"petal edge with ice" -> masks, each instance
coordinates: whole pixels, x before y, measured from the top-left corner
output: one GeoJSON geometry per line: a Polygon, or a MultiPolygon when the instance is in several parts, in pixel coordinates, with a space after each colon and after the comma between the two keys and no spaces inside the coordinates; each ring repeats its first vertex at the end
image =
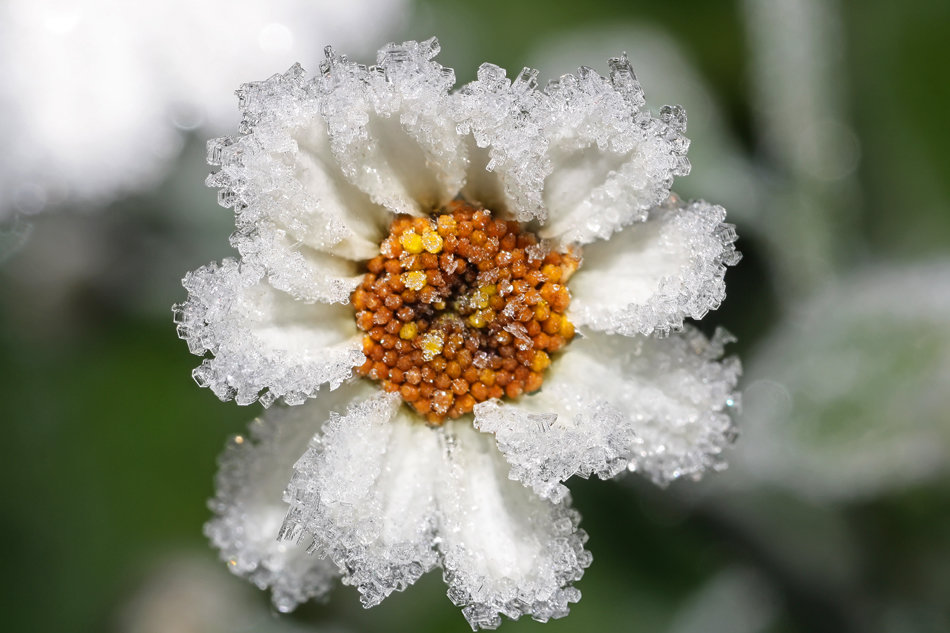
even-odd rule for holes
{"type": "Polygon", "coordinates": [[[573,475],[611,477],[626,469],[639,472],[661,485],[685,476],[698,478],[704,471],[721,467],[720,452],[734,440],[735,432],[729,410],[738,404],[735,389],[740,370],[737,358],[721,359],[724,344],[732,340],[721,330],[710,340],[692,327],[663,339],[640,337],[634,339],[594,333],[572,343],[571,353],[561,358],[540,393],[525,397],[518,405],[487,403],[476,409],[476,428],[494,434],[499,448],[511,465],[511,475],[544,497],[558,500],[568,492],[561,483],[573,475]]]}
{"type": "Polygon", "coordinates": [[[633,335],[669,332],[682,326],[685,318],[700,319],[709,311],[718,308],[725,296],[725,275],[727,267],[737,264],[741,257],[734,247],[736,236],[733,225],[724,222],[726,213],[723,207],[700,201],[686,202],[673,196],[663,204],[651,209],[647,221],[627,227],[608,240],[584,246],[584,264],[571,279],[572,299],[570,316],[575,323],[613,334],[633,335]]]}
{"type": "Polygon", "coordinates": [[[643,93],[626,56],[610,59],[610,73],[606,78],[586,66],[549,83],[544,91],[549,99],[545,133],[548,144],[546,157],[551,161],[552,170],[545,180],[543,198],[546,211],[541,236],[583,244],[607,238],[625,226],[645,219],[648,210],[669,196],[674,177],[689,174],[689,164],[686,154],[689,144],[685,136],[686,114],[680,106],[664,106],[657,117],[643,109],[643,93]]]}
{"type": "Polygon", "coordinates": [[[313,554],[330,559],[342,574],[343,582],[358,588],[364,607],[375,606],[394,591],[403,591],[437,563],[434,541],[436,512],[433,488],[441,458],[435,431],[410,419],[401,411],[399,397],[379,391],[375,396],[353,403],[343,415],[334,414],[294,467],[294,474],[285,495],[290,507],[280,537],[286,541],[309,541],[313,554]]]}
{"type": "Polygon", "coordinates": [[[350,312],[345,306],[333,304],[306,304],[275,288],[263,279],[263,270],[227,258],[219,264],[211,264],[189,273],[182,281],[190,296],[174,310],[179,336],[187,341],[191,352],[200,356],[211,353],[192,374],[199,385],[208,387],[222,400],[235,400],[238,404],[247,405],[259,400],[266,405],[280,398],[289,404],[298,404],[311,397],[326,383],[332,390],[340,385],[364,359],[350,312]]]}
{"type": "Polygon", "coordinates": [[[330,410],[371,389],[362,383],[353,383],[319,399],[298,407],[271,409],[250,424],[248,434],[232,437],[219,459],[219,469],[215,479],[216,495],[208,504],[215,515],[205,526],[205,533],[233,573],[245,577],[259,587],[271,589],[273,602],[279,611],[286,612],[310,598],[319,598],[328,593],[338,573],[329,561],[308,555],[305,546],[279,542],[277,537],[288,506],[281,499],[282,492],[292,474],[292,465],[328,416],[330,410]]]}
{"type": "Polygon", "coordinates": [[[592,558],[584,548],[588,535],[578,527],[580,515],[568,506],[567,498],[555,504],[540,498],[506,476],[504,461],[489,438],[476,432],[467,424],[454,424],[443,436],[446,446],[446,480],[437,489],[442,519],[440,548],[443,558],[444,577],[449,587],[448,595],[454,604],[463,607],[463,613],[474,631],[479,628],[494,629],[501,624],[501,613],[512,619],[527,615],[540,622],[567,615],[570,604],[580,600],[580,592],[570,584],[580,579],[592,558]]]}

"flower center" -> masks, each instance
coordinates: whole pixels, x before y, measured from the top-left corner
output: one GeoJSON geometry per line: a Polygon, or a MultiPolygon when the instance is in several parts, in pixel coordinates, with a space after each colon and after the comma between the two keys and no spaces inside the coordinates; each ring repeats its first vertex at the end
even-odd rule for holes
{"type": "Polygon", "coordinates": [[[580,263],[575,254],[552,251],[517,223],[493,219],[490,212],[457,199],[430,217],[397,216],[380,246],[380,255],[368,261],[368,272],[351,297],[358,327],[367,333],[362,343],[366,361],[357,372],[382,383],[384,390],[400,393],[403,399],[434,426],[472,411],[476,403],[493,398],[513,398],[539,389],[552,355],[573,338],[574,326],[564,315],[571,298],[565,283],[580,263]]]}

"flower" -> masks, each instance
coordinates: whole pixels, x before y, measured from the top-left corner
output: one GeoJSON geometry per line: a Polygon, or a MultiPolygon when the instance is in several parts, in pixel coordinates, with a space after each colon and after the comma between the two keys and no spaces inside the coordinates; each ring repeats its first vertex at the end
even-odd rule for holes
{"type": "Polygon", "coordinates": [[[651,115],[625,55],[611,60],[607,78],[585,67],[538,90],[532,69],[510,81],[498,66],[482,64],[477,80],[452,93],[455,73],[432,60],[440,49],[433,39],[383,47],[374,66],[358,65],[328,49],[319,73],[310,79],[299,66],[238,91],[244,117],[240,135],[209,142],[209,161],[221,168],[207,180],[237,215],[232,242],[242,256],[192,272],[183,280],[190,297],[175,309],[180,334],[196,355],[210,354],[194,372],[196,382],[239,404],[285,402],[253,422],[249,437],[235,437],[223,455],[207,533],[234,571],[271,590],[280,611],[325,593],[336,575],[359,590],[364,606],[372,606],[437,566],[473,629],[497,627],[501,616],[563,617],[581,594],[571,586],[591,561],[564,483],[572,475],[611,477],[629,469],[662,483],[720,466],[719,453],[731,440],[738,361],[720,359],[727,334],[707,338],[683,320],[700,318],[724,299],[724,269],[738,261],[734,232],[719,206],[681,200],[669,192],[674,176],[687,173],[685,113],[673,106],[651,115]]]}

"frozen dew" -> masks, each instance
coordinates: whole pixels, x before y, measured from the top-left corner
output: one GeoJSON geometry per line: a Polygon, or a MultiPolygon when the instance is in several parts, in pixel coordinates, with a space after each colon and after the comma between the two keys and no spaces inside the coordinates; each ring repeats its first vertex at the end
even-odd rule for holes
{"type": "Polygon", "coordinates": [[[193,373],[198,385],[209,388],[222,400],[234,400],[240,404],[250,404],[259,400],[267,405],[280,397],[289,404],[296,404],[312,396],[326,383],[332,390],[340,385],[364,359],[348,307],[328,304],[305,304],[265,282],[259,269],[231,260],[225,260],[220,264],[213,264],[190,273],[183,282],[189,293],[188,300],[174,308],[179,337],[187,341],[191,352],[200,356],[211,353],[193,373]],[[351,329],[350,340],[338,333],[351,329]]]}
{"type": "Polygon", "coordinates": [[[510,474],[542,496],[557,500],[568,493],[562,482],[574,475],[609,478],[628,470],[638,472],[661,485],[682,477],[700,477],[705,471],[721,467],[721,451],[736,438],[730,414],[739,401],[735,389],[740,371],[736,358],[720,361],[725,343],[732,339],[720,331],[711,340],[690,327],[683,332],[661,339],[641,337],[625,339],[593,333],[572,343],[570,354],[565,354],[552,369],[546,388],[536,395],[523,398],[516,406],[487,402],[475,408],[475,427],[493,434],[512,468],[510,474]]]}
{"type": "Polygon", "coordinates": [[[312,552],[334,562],[346,583],[358,588],[364,606],[376,605],[393,591],[402,591],[437,564],[442,567],[451,600],[460,607],[473,628],[497,628],[502,614],[515,619],[524,614],[541,621],[564,616],[581,594],[569,585],[580,577],[592,558],[583,547],[587,537],[578,527],[579,517],[566,503],[553,504],[537,497],[506,476],[506,465],[489,437],[475,432],[468,423],[451,421],[434,429],[412,420],[396,395],[381,393],[354,404],[342,415],[333,415],[296,465],[285,497],[291,508],[280,534],[283,541],[307,544],[312,552]]]}
{"type": "Polygon", "coordinates": [[[737,264],[741,257],[735,248],[736,233],[732,225],[724,222],[726,213],[722,207],[702,201],[683,201],[674,196],[651,210],[645,222],[628,227],[608,240],[589,245],[584,250],[584,263],[573,280],[571,316],[574,321],[602,331],[627,335],[661,333],[680,328],[686,318],[701,319],[711,310],[718,308],[725,295],[725,275],[727,267],[737,264]]]}
{"type": "Polygon", "coordinates": [[[445,439],[446,482],[436,489],[443,518],[440,547],[443,557],[444,577],[449,586],[449,597],[463,612],[473,629],[494,629],[501,624],[501,614],[515,620],[525,614],[540,622],[567,616],[570,604],[579,601],[581,593],[570,584],[580,579],[593,557],[583,548],[588,536],[578,527],[581,516],[567,505],[568,499],[553,504],[537,497],[524,487],[508,478],[506,464],[488,436],[480,435],[467,423],[456,422],[449,426],[445,439]]]}
{"type": "Polygon", "coordinates": [[[352,405],[343,415],[334,414],[294,467],[294,474],[285,496],[291,507],[281,532],[282,542],[305,542],[317,558],[327,558],[339,568],[345,584],[353,585],[360,591],[363,604],[368,607],[377,604],[393,591],[405,589],[436,564],[434,490],[439,452],[436,436],[424,425],[393,421],[401,402],[397,396],[380,392],[374,396],[352,405]]]}
{"type": "Polygon", "coordinates": [[[310,439],[320,428],[331,408],[342,406],[350,399],[366,393],[369,386],[354,384],[300,407],[275,409],[250,423],[249,434],[232,437],[219,460],[219,470],[216,476],[216,496],[208,503],[215,516],[205,527],[205,533],[232,573],[245,577],[260,588],[270,588],[275,606],[282,612],[290,611],[299,603],[326,595],[338,574],[330,562],[307,554],[305,546],[277,541],[277,536],[289,506],[280,499],[282,492],[293,472],[292,467],[310,439]]]}

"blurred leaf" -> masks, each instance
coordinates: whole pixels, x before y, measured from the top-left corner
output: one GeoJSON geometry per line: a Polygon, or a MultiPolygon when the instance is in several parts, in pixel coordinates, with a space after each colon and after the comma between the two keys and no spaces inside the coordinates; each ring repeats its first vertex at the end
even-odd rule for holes
{"type": "Polygon", "coordinates": [[[744,410],[740,424],[743,434],[731,459],[730,481],[763,482],[792,490],[813,499],[834,499],[871,496],[945,474],[950,456],[950,318],[950,262],[940,261],[927,265],[899,268],[872,268],[834,285],[787,317],[747,365],[744,410]]]}

